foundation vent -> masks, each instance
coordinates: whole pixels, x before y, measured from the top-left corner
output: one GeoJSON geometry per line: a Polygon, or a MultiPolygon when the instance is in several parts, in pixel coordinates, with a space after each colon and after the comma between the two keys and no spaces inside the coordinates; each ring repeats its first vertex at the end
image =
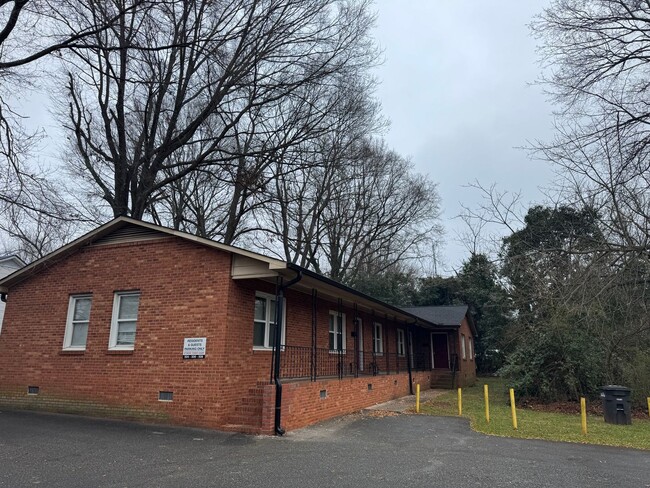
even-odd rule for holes
{"type": "Polygon", "coordinates": [[[31,395],[38,395],[40,390],[41,389],[37,386],[28,386],[28,394],[31,395]]]}
{"type": "Polygon", "coordinates": [[[173,401],[173,392],[169,391],[160,391],[159,394],[159,401],[162,401],[169,402],[173,401]]]}

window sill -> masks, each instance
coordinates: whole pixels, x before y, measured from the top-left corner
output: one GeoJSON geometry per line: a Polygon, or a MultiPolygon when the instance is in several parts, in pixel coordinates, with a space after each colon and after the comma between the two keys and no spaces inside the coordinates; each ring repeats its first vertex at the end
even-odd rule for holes
{"type": "Polygon", "coordinates": [[[59,355],[67,355],[71,356],[78,355],[84,355],[86,351],[85,349],[64,349],[59,352],[59,355]]]}
{"type": "MultiPolygon", "coordinates": [[[[254,351],[265,352],[273,352],[274,350],[275,349],[271,347],[257,346],[253,346],[252,350],[254,351]]],[[[284,351],[286,347],[282,347],[281,346],[280,351],[284,351]]]]}
{"type": "Polygon", "coordinates": [[[105,353],[108,355],[133,355],[134,351],[133,349],[110,349],[105,353]]]}

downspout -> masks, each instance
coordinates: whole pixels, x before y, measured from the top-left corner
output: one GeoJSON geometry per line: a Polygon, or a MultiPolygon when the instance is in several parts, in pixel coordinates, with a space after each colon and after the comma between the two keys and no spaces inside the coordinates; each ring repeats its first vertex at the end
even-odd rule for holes
{"type": "Polygon", "coordinates": [[[280,380],[280,367],[281,345],[281,340],[283,325],[284,291],[300,281],[303,276],[302,271],[298,271],[296,277],[285,284],[283,283],[279,284],[276,300],[276,330],[274,352],[274,381],[276,386],[275,409],[275,433],[281,436],[286,432],[281,426],[282,388],[282,384],[280,380]]]}
{"type": "Polygon", "coordinates": [[[0,300],[5,303],[7,302],[7,298],[8,294],[4,292],[2,293],[0,293],[0,300]]]}

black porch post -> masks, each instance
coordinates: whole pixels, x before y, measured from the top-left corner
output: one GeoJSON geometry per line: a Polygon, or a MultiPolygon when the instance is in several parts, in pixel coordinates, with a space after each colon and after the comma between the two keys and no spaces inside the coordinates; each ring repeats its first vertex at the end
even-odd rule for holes
{"type": "Polygon", "coordinates": [[[343,379],[343,352],[344,354],[343,346],[345,338],[345,333],[343,324],[342,311],[342,300],[340,297],[337,302],[337,322],[335,329],[335,336],[337,339],[339,327],[340,327],[341,334],[340,343],[337,344],[338,354],[338,373],[339,379],[343,379]]]}
{"type": "MultiPolygon", "coordinates": [[[[281,293],[283,281],[283,277],[276,277],[276,291],[275,295],[276,307],[274,320],[276,324],[276,335],[278,330],[277,328],[278,320],[278,309],[279,297],[281,293]]],[[[277,360],[276,357],[276,351],[274,350],[271,356],[271,365],[270,378],[270,382],[272,385],[277,377],[275,371],[275,364],[277,360]]],[[[275,344],[275,340],[273,346],[275,348],[275,344]]]]}
{"type": "Polygon", "coordinates": [[[360,353],[359,334],[359,330],[358,309],[356,301],[354,304],[354,350],[355,360],[354,358],[355,370],[354,375],[357,379],[359,377],[360,361],[360,353]]]}
{"type": "Polygon", "coordinates": [[[312,333],[311,356],[311,381],[316,381],[317,377],[317,354],[316,350],[317,342],[317,295],[318,293],[316,289],[312,289],[312,333]]]}
{"type": "Polygon", "coordinates": [[[407,360],[407,364],[409,383],[409,390],[411,395],[413,395],[412,368],[411,365],[411,350],[412,346],[411,342],[412,330],[412,325],[405,323],[406,327],[406,346],[407,360]]]}
{"type": "Polygon", "coordinates": [[[388,376],[390,373],[389,343],[388,338],[388,317],[386,313],[384,318],[385,327],[384,336],[382,339],[384,351],[386,358],[386,369],[388,376]]]}
{"type": "Polygon", "coordinates": [[[283,323],[284,287],[282,278],[280,278],[280,285],[276,294],[275,320],[275,324],[274,353],[274,379],[279,379],[281,367],[280,360],[281,362],[281,339],[283,323]]]}

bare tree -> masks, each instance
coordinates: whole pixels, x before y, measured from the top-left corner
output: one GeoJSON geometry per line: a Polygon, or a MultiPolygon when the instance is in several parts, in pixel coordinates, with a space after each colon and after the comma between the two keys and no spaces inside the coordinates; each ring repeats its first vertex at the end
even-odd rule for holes
{"type": "Polygon", "coordinates": [[[347,179],[346,167],[352,165],[359,148],[370,136],[383,128],[386,122],[381,117],[379,104],[373,100],[374,80],[362,72],[352,77],[337,77],[328,96],[328,107],[323,125],[325,130],[316,138],[306,141],[286,152],[276,165],[273,183],[273,205],[270,216],[261,216],[267,220],[271,236],[276,236],[281,245],[275,245],[276,240],[267,233],[260,245],[272,252],[279,252],[285,259],[321,272],[325,215],[341,182],[347,179]]]}
{"type": "MultiPolygon", "coordinates": [[[[159,216],[168,215],[168,219],[176,225],[182,222],[185,230],[228,243],[232,243],[247,234],[263,230],[271,225],[267,208],[274,198],[273,188],[281,178],[308,170],[308,160],[298,155],[305,153],[313,153],[312,142],[332,132],[331,113],[337,109],[338,99],[330,94],[332,90],[329,83],[307,83],[273,106],[273,110],[256,110],[247,117],[249,121],[248,130],[241,131],[238,125],[234,127],[231,141],[235,146],[235,158],[199,168],[186,176],[170,184],[163,191],[163,197],[152,208],[159,216]],[[203,224],[194,226],[193,219],[203,224]]],[[[192,146],[187,146],[172,157],[194,150],[192,146]]],[[[187,155],[185,160],[192,160],[193,156],[187,155]]],[[[333,77],[340,76],[337,72],[333,77]]]]}
{"type": "MultiPolygon", "coordinates": [[[[114,29],[99,31],[93,39],[95,47],[78,51],[69,57],[68,94],[70,101],[66,126],[74,134],[77,157],[75,164],[83,170],[89,187],[94,188],[98,197],[109,203],[114,215],[128,214],[140,219],[171,183],[199,169],[217,166],[232,168],[248,167],[250,161],[269,158],[303,138],[310,128],[280,118],[288,100],[300,100],[303,86],[327,83],[331,74],[355,70],[374,60],[375,52],[366,35],[373,21],[366,2],[342,2],[331,0],[284,0],[255,2],[242,0],[194,1],[153,3],[148,8],[121,13],[114,29]],[[283,123],[292,126],[293,130],[277,130],[283,123]],[[289,137],[274,138],[279,132],[289,137]]],[[[120,11],[121,1],[98,3],[91,19],[76,19],[80,23],[111,18],[120,11]]]]}
{"type": "Polygon", "coordinates": [[[553,141],[540,143],[535,147],[535,155],[550,162],[557,168],[559,188],[564,198],[582,205],[588,205],[597,208],[607,240],[603,245],[613,252],[645,253],[649,244],[650,203],[648,196],[650,161],[650,112],[647,101],[647,88],[650,83],[648,56],[650,50],[650,4],[646,2],[631,2],[623,0],[600,0],[589,2],[574,0],[555,0],[539,17],[532,27],[541,42],[541,52],[548,64],[553,66],[550,76],[543,80],[559,109],[557,115],[557,136],[553,141]]]}
{"type": "MultiPolygon", "coordinates": [[[[28,162],[35,144],[42,137],[38,131],[30,132],[26,131],[13,103],[21,93],[25,96],[38,79],[29,68],[46,57],[70,49],[84,49],[92,36],[112,26],[119,16],[108,17],[88,28],[77,26],[67,14],[72,11],[89,16],[93,2],[61,0],[0,0],[0,164],[3,178],[0,189],[0,201],[8,205],[26,206],[27,211],[33,212],[37,208],[30,200],[39,198],[38,193],[52,193],[46,190],[41,192],[46,175],[38,170],[37,166],[28,162]]],[[[124,11],[137,10],[148,2],[134,1],[122,7],[124,11]]]]}
{"type": "Polygon", "coordinates": [[[420,175],[413,174],[411,164],[385,147],[382,143],[364,138],[347,147],[334,144],[320,145],[321,155],[325,157],[320,164],[311,165],[308,170],[277,181],[278,211],[273,221],[287,259],[326,274],[337,280],[353,284],[358,275],[365,273],[379,274],[397,264],[422,257],[431,250],[431,244],[440,231],[437,225],[438,211],[438,195],[434,184],[420,175]]]}
{"type": "Polygon", "coordinates": [[[335,188],[332,201],[324,213],[324,237],[323,255],[333,278],[350,283],[354,283],[356,273],[365,270],[379,273],[400,261],[421,257],[431,250],[431,244],[437,236],[438,197],[435,185],[422,175],[413,174],[411,164],[381,144],[375,146],[371,143],[360,148],[359,159],[345,171],[335,188]]]}

